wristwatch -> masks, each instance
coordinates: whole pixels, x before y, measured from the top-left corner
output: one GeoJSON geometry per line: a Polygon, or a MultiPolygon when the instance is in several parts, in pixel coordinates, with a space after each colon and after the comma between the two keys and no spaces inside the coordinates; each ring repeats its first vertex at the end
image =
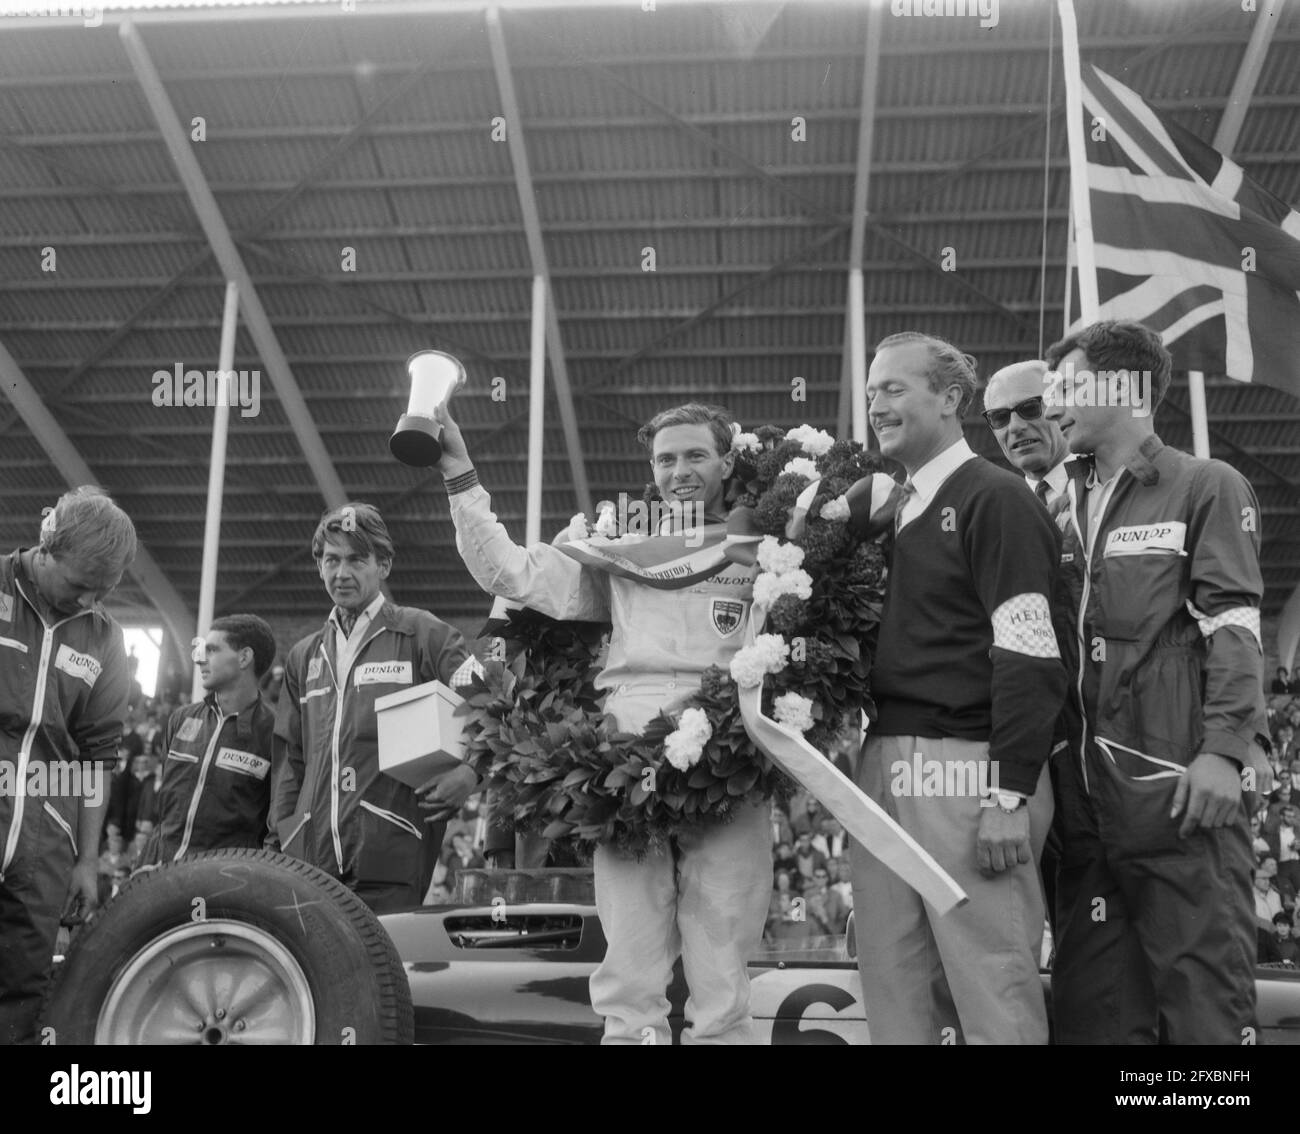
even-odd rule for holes
{"type": "Polygon", "coordinates": [[[991,797],[999,809],[1005,813],[1013,813],[1028,803],[1025,797],[1013,793],[995,792],[991,797]]]}

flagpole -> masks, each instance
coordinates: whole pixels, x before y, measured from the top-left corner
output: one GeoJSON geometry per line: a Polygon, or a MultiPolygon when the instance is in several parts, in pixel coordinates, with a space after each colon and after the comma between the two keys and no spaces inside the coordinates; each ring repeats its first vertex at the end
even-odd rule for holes
{"type": "MultiPolygon", "coordinates": [[[[201,575],[197,631],[198,636],[205,637],[214,614],[216,580],[230,404],[237,399],[237,380],[233,372],[234,353],[238,314],[238,286],[234,280],[227,281],[218,362],[218,398],[215,406],[201,575]]],[[[191,697],[196,702],[203,698],[204,692],[199,672],[196,666],[193,673],[191,697]]]]}
{"type": "Polygon", "coordinates": [[[1188,374],[1189,408],[1190,410],[1194,456],[1208,460],[1211,455],[1210,451],[1208,429],[1208,417],[1205,388],[1204,373],[1198,370],[1190,370],[1188,374]]]}
{"type": "Polygon", "coordinates": [[[1064,288],[1064,305],[1063,309],[1062,338],[1070,332],[1071,318],[1070,314],[1073,297],[1073,274],[1076,263],[1076,251],[1073,230],[1073,200],[1068,204],[1067,227],[1067,241],[1064,288]]]}
{"type": "Polygon", "coordinates": [[[1063,70],[1066,92],[1067,132],[1070,166],[1071,201],[1079,281],[1078,282],[1082,323],[1089,324],[1098,318],[1099,304],[1087,172],[1087,159],[1084,135],[1082,92],[1078,37],[1072,0],[1058,0],[1058,10],[1062,27],[1063,70]]]}

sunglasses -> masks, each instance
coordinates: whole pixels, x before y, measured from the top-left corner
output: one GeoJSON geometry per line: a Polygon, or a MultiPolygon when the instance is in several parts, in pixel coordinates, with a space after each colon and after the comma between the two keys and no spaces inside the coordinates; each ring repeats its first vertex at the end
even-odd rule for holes
{"type": "Polygon", "coordinates": [[[1025,421],[1033,421],[1042,417],[1044,410],[1044,397],[1036,396],[1008,408],[993,409],[984,411],[983,415],[991,427],[996,430],[1006,428],[1013,412],[1025,421]]]}

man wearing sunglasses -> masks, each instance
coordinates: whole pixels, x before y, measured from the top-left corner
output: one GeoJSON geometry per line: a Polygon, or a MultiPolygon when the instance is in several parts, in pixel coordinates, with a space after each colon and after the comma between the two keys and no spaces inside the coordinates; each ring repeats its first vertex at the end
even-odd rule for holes
{"type": "MultiPolygon", "coordinates": [[[[1071,452],[1058,424],[1045,413],[1044,395],[1049,384],[1047,363],[1037,359],[1014,363],[995,372],[988,381],[984,396],[984,417],[1009,463],[1018,470],[1058,527],[1066,522],[1068,469],[1071,452]]],[[[1040,864],[1048,920],[1055,933],[1055,879],[1059,861],[1060,837],[1054,826],[1046,839],[1040,864]]],[[[1058,728],[1054,754],[1067,746],[1063,719],[1058,728]]],[[[1069,625],[1057,625],[1058,637],[1069,632],[1069,625]]]]}
{"type": "Polygon", "coordinates": [[[984,396],[985,408],[983,415],[1010,464],[1024,476],[1030,487],[1054,516],[1064,500],[1068,473],[1065,465],[1071,454],[1058,424],[1044,414],[1047,366],[1041,359],[1012,364],[997,371],[989,380],[984,396]]]}

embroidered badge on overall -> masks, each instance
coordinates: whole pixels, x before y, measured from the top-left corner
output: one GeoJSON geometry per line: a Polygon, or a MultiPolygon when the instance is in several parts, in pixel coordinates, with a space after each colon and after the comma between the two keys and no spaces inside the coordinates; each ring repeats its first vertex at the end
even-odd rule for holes
{"type": "Polygon", "coordinates": [[[729,637],[738,631],[743,625],[748,603],[740,600],[714,598],[710,605],[710,618],[713,628],[721,637],[729,637]]]}

